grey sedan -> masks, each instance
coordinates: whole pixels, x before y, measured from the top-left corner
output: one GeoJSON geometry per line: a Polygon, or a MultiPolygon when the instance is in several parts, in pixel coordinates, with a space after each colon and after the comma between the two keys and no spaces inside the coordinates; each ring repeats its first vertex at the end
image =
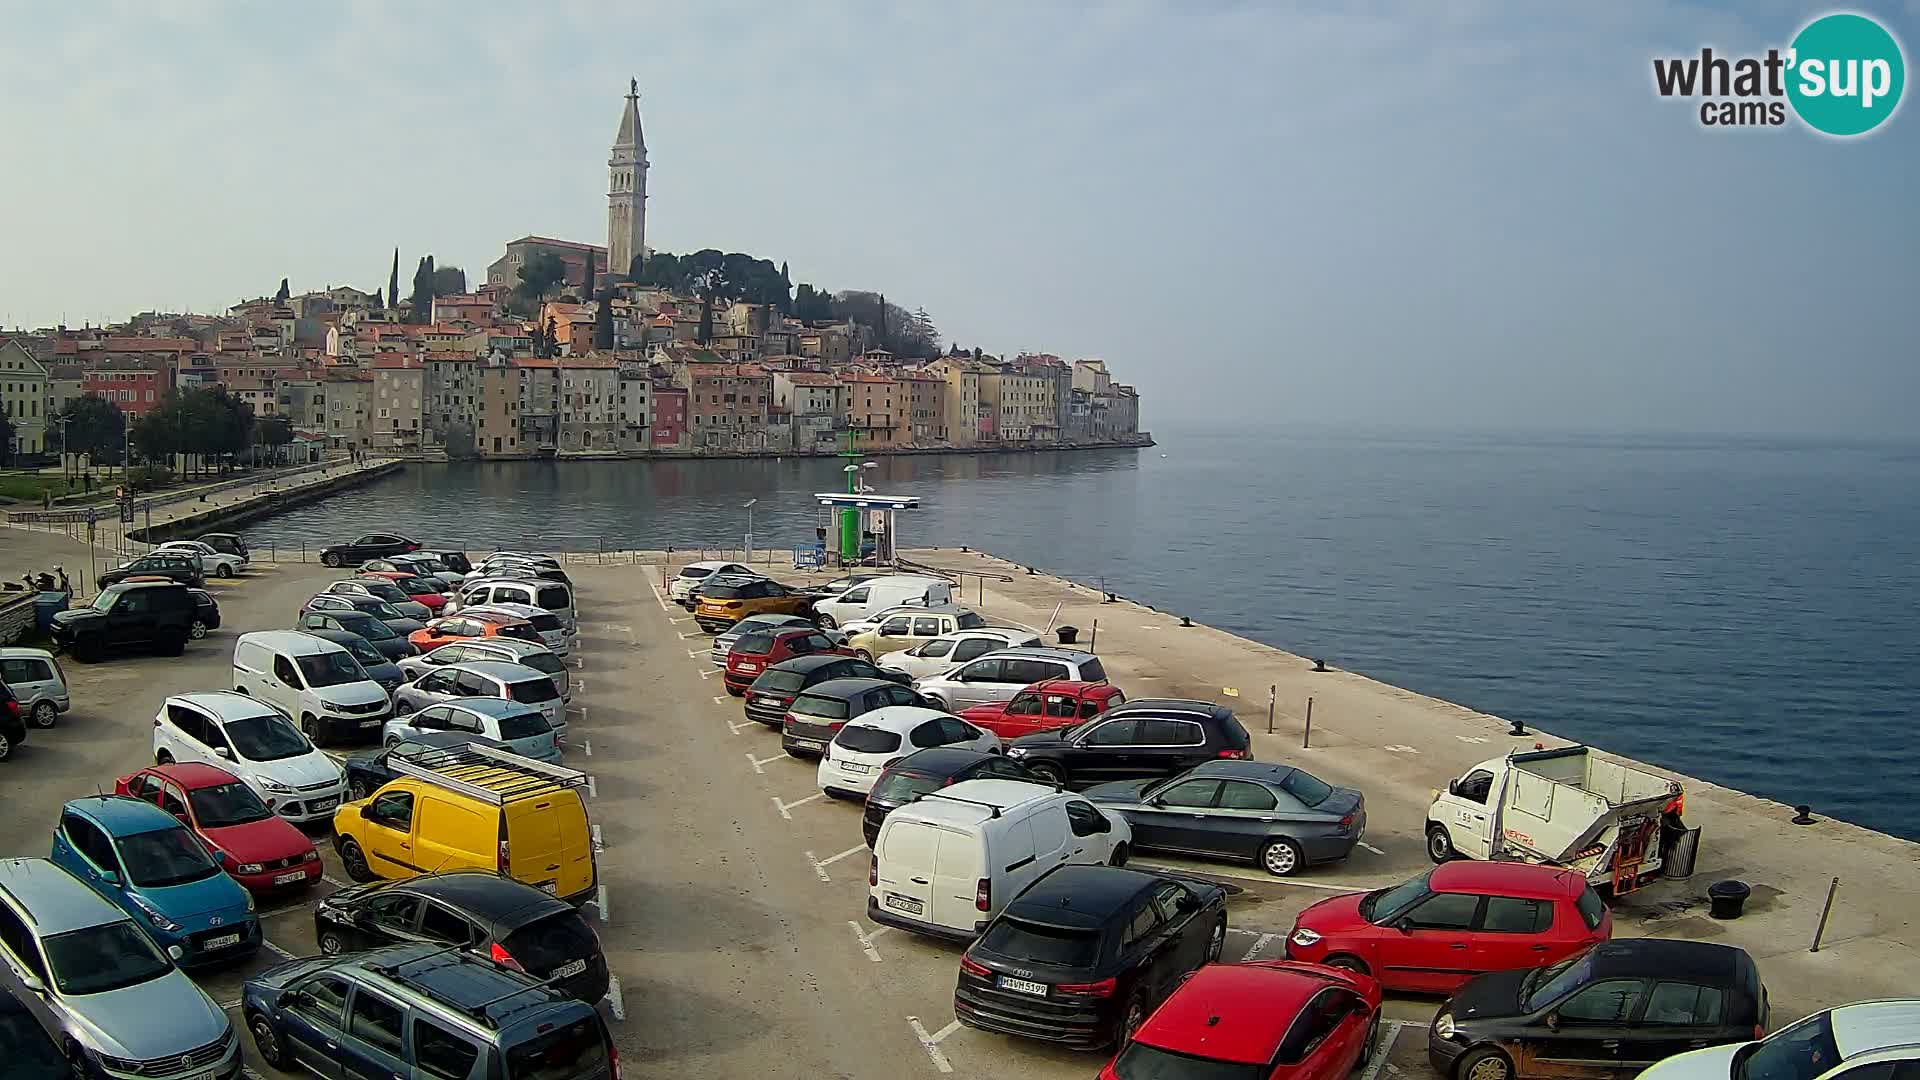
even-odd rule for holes
{"type": "Polygon", "coordinates": [[[1083,796],[1107,809],[1120,811],[1132,827],[1134,848],[1253,863],[1275,876],[1288,876],[1309,865],[1345,859],[1365,833],[1364,795],[1354,789],[1331,786],[1292,766],[1251,761],[1223,760],[1206,763],[1168,779],[1107,783],[1087,789],[1083,796]]]}

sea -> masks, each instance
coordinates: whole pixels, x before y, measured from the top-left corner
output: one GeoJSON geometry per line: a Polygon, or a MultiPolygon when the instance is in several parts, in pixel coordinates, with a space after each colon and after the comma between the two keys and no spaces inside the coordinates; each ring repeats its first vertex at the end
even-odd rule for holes
{"type": "MultiPolygon", "coordinates": [[[[1168,429],[1156,448],[979,455],[877,457],[864,475],[879,492],[920,496],[920,509],[899,515],[902,547],[968,545],[1375,678],[1860,825],[1920,840],[1920,619],[1920,444],[1642,435],[1432,434],[1168,429]]],[[[580,550],[735,545],[751,524],[759,548],[809,547],[822,520],[811,493],[845,490],[840,459],[413,464],[394,478],[248,526],[250,543],[309,548],[381,528],[476,552],[500,546],[580,550]]]]}

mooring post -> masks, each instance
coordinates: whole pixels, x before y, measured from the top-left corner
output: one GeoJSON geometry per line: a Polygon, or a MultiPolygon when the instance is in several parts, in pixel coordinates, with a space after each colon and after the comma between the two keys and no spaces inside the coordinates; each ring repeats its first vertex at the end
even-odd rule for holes
{"type": "Polygon", "coordinates": [[[1829,889],[1809,951],[1818,952],[1823,938],[1838,887],[1839,877],[1834,876],[1831,880],[1829,889]]]}
{"type": "Polygon", "coordinates": [[[1310,738],[1314,699],[1310,696],[1307,700],[1302,747],[1307,749],[1310,745],[1310,738]]]}
{"type": "Polygon", "coordinates": [[[1277,685],[1270,685],[1268,707],[1267,730],[1268,735],[1274,734],[1277,690],[1277,685]]]}

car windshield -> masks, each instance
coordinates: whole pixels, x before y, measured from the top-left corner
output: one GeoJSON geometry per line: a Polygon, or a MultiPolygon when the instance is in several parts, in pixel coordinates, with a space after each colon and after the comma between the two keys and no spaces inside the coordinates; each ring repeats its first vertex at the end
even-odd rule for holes
{"type": "Polygon", "coordinates": [[[551,733],[551,726],[544,716],[537,712],[532,712],[499,718],[500,737],[505,740],[513,740],[531,738],[551,733]]]}
{"type": "Polygon", "coordinates": [[[156,888],[183,884],[203,879],[220,872],[199,840],[182,826],[120,837],[117,846],[131,884],[139,887],[156,888]]]}
{"type": "Polygon", "coordinates": [[[1279,783],[1282,788],[1308,807],[1318,806],[1330,797],[1334,789],[1323,782],[1299,769],[1294,769],[1279,783]]]}
{"type": "Polygon", "coordinates": [[[605,1071],[608,1055],[598,1016],[592,1014],[562,1028],[541,1034],[506,1051],[507,1080],[568,1080],[605,1071]]]}
{"type": "Polygon", "coordinates": [[[1833,1068],[1840,1060],[1832,1029],[1829,1012],[1815,1014],[1772,1035],[1735,1059],[1731,1080],[1811,1080],[1833,1068]]]}
{"type": "Polygon", "coordinates": [[[387,662],[384,656],[375,648],[363,638],[352,634],[352,639],[344,642],[338,642],[353,656],[355,660],[363,664],[382,664],[387,662]]]}
{"type": "Polygon", "coordinates": [[[538,703],[553,700],[560,696],[551,679],[544,677],[511,683],[508,687],[508,695],[511,700],[522,703],[538,703]]]}
{"type": "Polygon", "coordinates": [[[115,601],[126,591],[123,587],[116,585],[102,590],[96,597],[92,605],[93,609],[101,611],[107,611],[111,609],[115,601]]]}
{"type": "Polygon", "coordinates": [[[332,613],[342,627],[365,638],[375,641],[397,637],[397,633],[374,616],[358,611],[337,611],[332,613]]]}
{"type": "Polygon", "coordinates": [[[373,615],[378,619],[401,618],[405,617],[389,603],[382,599],[375,597],[360,597],[355,604],[357,609],[373,615]]]}
{"type": "Polygon", "coordinates": [[[423,569],[430,573],[438,573],[447,572],[451,569],[446,563],[437,559],[413,559],[412,565],[423,569]]]}
{"type": "Polygon", "coordinates": [[[436,594],[438,590],[433,583],[421,577],[415,576],[399,579],[395,586],[408,596],[436,594]]]}
{"type": "Polygon", "coordinates": [[[1121,1080],[1260,1080],[1268,1074],[1265,1065],[1225,1061],[1189,1055],[1151,1046],[1136,1039],[1117,1057],[1112,1066],[1112,1073],[1121,1080]]]}
{"type": "Polygon", "coordinates": [[[729,585],[712,585],[704,588],[701,594],[704,598],[713,599],[739,599],[742,594],[742,587],[729,585]]]}
{"type": "Polygon", "coordinates": [[[563,629],[563,625],[559,618],[549,612],[542,612],[529,617],[528,620],[537,631],[552,632],[563,629]]]}
{"type": "Polygon", "coordinates": [[[361,582],[369,595],[390,603],[409,602],[408,594],[393,584],[382,582],[361,582]]]}
{"type": "Polygon", "coordinates": [[[369,676],[349,652],[343,650],[338,652],[329,651],[324,653],[305,655],[298,658],[300,672],[310,687],[325,687],[366,680],[369,676]]]}
{"type": "Polygon", "coordinates": [[[242,783],[236,782],[191,790],[188,795],[194,816],[201,829],[212,829],[246,824],[272,817],[272,813],[252,790],[242,783]]]}
{"type": "Polygon", "coordinates": [[[508,637],[526,641],[537,644],[543,643],[539,633],[529,622],[521,620],[499,625],[496,631],[497,636],[508,637]]]}
{"type": "Polygon", "coordinates": [[[1379,923],[1393,916],[1429,894],[1428,875],[1424,874],[1399,885],[1369,893],[1360,902],[1357,913],[1372,922],[1379,923]]]}
{"type": "Polygon", "coordinates": [[[1534,970],[1521,985],[1523,1007],[1531,1012],[1561,997],[1591,980],[1590,950],[1548,967],[1534,970]]]}
{"type": "MultiPolygon", "coordinates": [[[[240,756],[253,761],[270,761],[301,755],[313,748],[291,722],[275,713],[250,717],[226,722],[223,727],[240,756]]],[[[303,657],[301,665],[312,685],[331,685],[316,681],[307,667],[307,660],[320,657],[303,657]]]]}
{"type": "Polygon", "coordinates": [[[1097,961],[1100,939],[1097,932],[1062,928],[1027,922],[1016,918],[1004,917],[992,923],[980,940],[980,946],[984,949],[1015,960],[1072,968],[1090,969],[1097,961]]]}
{"type": "Polygon", "coordinates": [[[753,682],[752,691],[771,693],[787,693],[801,689],[806,683],[806,675],[796,671],[773,669],[764,673],[753,682]]]}
{"type": "Polygon", "coordinates": [[[946,778],[930,776],[924,774],[904,771],[892,771],[884,774],[876,784],[871,797],[878,800],[902,803],[910,802],[922,795],[940,788],[948,782],[946,778]]]}
{"type": "Polygon", "coordinates": [[[849,715],[849,707],[846,701],[835,698],[811,694],[801,694],[791,706],[794,713],[830,719],[847,719],[849,715]]]}
{"type": "Polygon", "coordinates": [[[956,624],[958,629],[973,629],[987,626],[986,619],[975,612],[964,612],[957,617],[956,624]]]}
{"type": "Polygon", "coordinates": [[[49,936],[44,941],[48,964],[56,986],[63,995],[75,996],[102,993],[140,984],[168,974],[174,967],[146,935],[130,919],[49,936]]]}
{"type": "Polygon", "coordinates": [[[849,725],[841,730],[834,740],[834,744],[842,749],[858,753],[892,753],[900,748],[902,739],[898,733],[875,727],[860,725],[849,725]]]}

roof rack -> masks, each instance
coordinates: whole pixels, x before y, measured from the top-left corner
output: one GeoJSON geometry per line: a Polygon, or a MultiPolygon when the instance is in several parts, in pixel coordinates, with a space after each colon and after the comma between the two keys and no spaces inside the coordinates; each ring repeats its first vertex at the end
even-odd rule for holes
{"type": "Polygon", "coordinates": [[[556,788],[578,788],[586,786],[588,778],[584,772],[536,761],[501,749],[470,743],[456,746],[432,749],[410,758],[389,755],[386,765],[396,772],[497,805],[550,793],[556,788]]]}
{"type": "Polygon", "coordinates": [[[936,799],[981,807],[989,810],[991,819],[997,819],[1002,816],[1001,807],[996,804],[954,796],[938,790],[921,795],[921,800],[936,799]]]}
{"type": "Polygon", "coordinates": [[[549,989],[568,976],[557,977],[518,987],[504,994],[469,1005],[455,1000],[426,983],[403,974],[403,970],[423,961],[450,954],[468,954],[468,945],[456,944],[386,965],[367,963],[365,969],[431,998],[435,1001],[491,1028],[498,1028],[498,1019],[487,1012],[489,1008],[506,1000],[537,990],[549,989]]]}

